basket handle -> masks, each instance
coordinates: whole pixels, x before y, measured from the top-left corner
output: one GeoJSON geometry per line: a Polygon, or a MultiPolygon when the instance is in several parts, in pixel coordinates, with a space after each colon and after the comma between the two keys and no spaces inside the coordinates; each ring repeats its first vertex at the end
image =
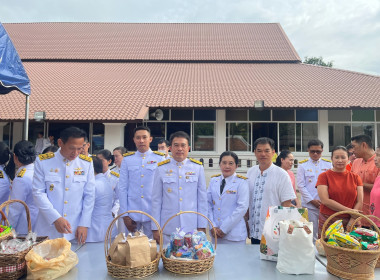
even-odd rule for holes
{"type": "Polygon", "coordinates": [[[116,217],[113,220],[110,224],[107,230],[105,238],[104,246],[104,250],[106,259],[107,259],[109,247],[108,249],[108,243],[110,247],[111,246],[112,240],[112,230],[114,226],[118,219],[124,215],[129,213],[133,213],[142,214],[150,218],[156,225],[158,229],[160,237],[159,242],[160,249],[159,252],[159,257],[161,256],[163,248],[162,243],[163,245],[163,240],[162,231],[160,226],[156,220],[150,215],[142,211],[136,210],[130,210],[120,214],[116,217]]]}
{"type": "Polygon", "coordinates": [[[329,217],[325,222],[322,229],[322,234],[321,239],[324,243],[325,235],[325,230],[327,225],[331,219],[339,215],[345,214],[356,215],[354,216],[359,216],[355,221],[355,223],[358,219],[363,218],[364,218],[368,221],[373,225],[375,229],[378,233],[380,236],[380,231],[376,224],[366,216],[360,213],[352,211],[348,211],[341,211],[334,214],[329,217]]]}
{"type": "MultiPolygon", "coordinates": [[[[25,202],[20,200],[9,200],[7,201],[6,201],[0,205],[0,209],[2,209],[11,204],[15,203],[19,203],[23,205],[25,209],[27,218],[28,228],[28,232],[30,232],[32,231],[31,220],[29,208],[25,202]]],[[[6,218],[6,220],[9,226],[9,222],[6,218]]]]}
{"type": "MultiPolygon", "coordinates": [[[[186,213],[190,213],[199,215],[205,218],[209,222],[213,229],[214,227],[214,226],[210,219],[206,216],[198,212],[192,211],[180,211],[168,219],[162,228],[162,234],[166,226],[169,222],[170,221],[174,218],[178,216],[186,213]]],[[[215,230],[214,232],[215,249],[216,251],[217,245],[217,236],[215,230]]]]}
{"type": "Polygon", "coordinates": [[[0,209],[1,219],[0,223],[3,225],[8,225],[9,227],[9,222],[4,212],[0,209]]]}
{"type": "MultiPolygon", "coordinates": [[[[356,218],[354,222],[351,226],[350,229],[346,229],[351,232],[352,231],[355,224],[361,219],[363,218],[361,217],[357,217],[359,218],[356,218]]],[[[378,220],[379,222],[380,220],[380,218],[376,216],[372,215],[366,215],[366,217],[370,218],[374,218],[378,220]]]]}

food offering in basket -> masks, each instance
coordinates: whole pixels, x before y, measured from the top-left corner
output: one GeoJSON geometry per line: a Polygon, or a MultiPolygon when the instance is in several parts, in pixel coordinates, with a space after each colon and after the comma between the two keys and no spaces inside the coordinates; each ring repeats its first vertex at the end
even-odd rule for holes
{"type": "Polygon", "coordinates": [[[170,242],[167,247],[165,251],[165,257],[168,258],[180,260],[201,260],[209,258],[215,255],[215,253],[211,243],[208,241],[205,233],[201,231],[195,231],[186,233],[177,227],[177,231],[171,234],[170,242]]]}
{"type": "Polygon", "coordinates": [[[21,239],[17,238],[17,234],[13,229],[12,231],[13,237],[12,239],[8,239],[1,241],[0,246],[0,254],[15,254],[23,251],[27,249],[36,244],[37,237],[36,233],[31,232],[30,231],[26,237],[21,239]]]}
{"type": "Polygon", "coordinates": [[[0,237],[4,236],[11,232],[12,228],[13,227],[9,226],[0,225],[0,237]]]}

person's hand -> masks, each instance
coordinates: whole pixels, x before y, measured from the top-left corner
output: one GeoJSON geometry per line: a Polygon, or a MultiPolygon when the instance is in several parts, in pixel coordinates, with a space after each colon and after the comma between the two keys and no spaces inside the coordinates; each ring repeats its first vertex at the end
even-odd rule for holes
{"type": "Polygon", "coordinates": [[[217,235],[219,238],[223,238],[226,234],[219,228],[217,230],[217,235]]]}
{"type": "Polygon", "coordinates": [[[136,231],[137,225],[137,223],[128,216],[124,217],[123,216],[124,223],[128,230],[128,231],[132,233],[136,231]]]}
{"type": "Polygon", "coordinates": [[[212,228],[211,227],[210,233],[212,237],[215,237],[215,233],[217,236],[217,229],[219,228],[214,228],[216,227],[212,228]]]}
{"type": "Polygon", "coordinates": [[[152,230],[153,238],[157,243],[158,244],[159,244],[160,234],[159,236],[159,231],[157,230],[152,230]]]}
{"type": "Polygon", "coordinates": [[[87,227],[79,226],[78,226],[76,231],[75,236],[77,240],[78,244],[84,244],[87,238],[88,227],[87,229],[87,227]]]}
{"type": "Polygon", "coordinates": [[[202,231],[202,232],[206,233],[206,228],[197,228],[198,231],[202,231]]]}
{"type": "Polygon", "coordinates": [[[54,223],[56,229],[59,233],[66,234],[72,233],[71,229],[71,225],[70,224],[65,218],[61,217],[60,216],[54,223]]]}
{"type": "Polygon", "coordinates": [[[310,202],[317,208],[319,209],[321,204],[321,201],[319,200],[311,200],[310,202]]]}

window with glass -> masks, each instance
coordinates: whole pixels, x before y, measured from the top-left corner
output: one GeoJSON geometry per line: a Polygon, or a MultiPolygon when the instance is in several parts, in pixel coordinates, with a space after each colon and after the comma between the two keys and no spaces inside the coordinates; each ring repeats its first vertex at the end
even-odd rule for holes
{"type": "Polygon", "coordinates": [[[92,142],[91,146],[92,148],[92,152],[104,149],[104,130],[105,132],[104,124],[100,123],[93,123],[93,127],[92,142]]]}
{"type": "Polygon", "coordinates": [[[215,124],[213,123],[193,123],[193,144],[194,142],[192,149],[194,151],[214,151],[215,149],[215,124]]]}
{"type": "Polygon", "coordinates": [[[228,150],[233,151],[251,151],[250,127],[250,123],[227,123],[226,125],[227,141],[227,146],[228,150]]]}
{"type": "Polygon", "coordinates": [[[373,144],[375,141],[375,127],[373,123],[352,123],[352,136],[361,135],[359,134],[364,134],[370,136],[372,140],[373,138],[373,144]]]}
{"type": "Polygon", "coordinates": [[[329,133],[329,149],[330,151],[336,146],[340,145],[345,146],[349,144],[351,140],[351,129],[350,124],[346,123],[331,123],[328,125],[329,133]]]}
{"type": "Polygon", "coordinates": [[[279,149],[280,151],[285,150],[295,151],[295,123],[280,123],[279,126],[279,149]]]}

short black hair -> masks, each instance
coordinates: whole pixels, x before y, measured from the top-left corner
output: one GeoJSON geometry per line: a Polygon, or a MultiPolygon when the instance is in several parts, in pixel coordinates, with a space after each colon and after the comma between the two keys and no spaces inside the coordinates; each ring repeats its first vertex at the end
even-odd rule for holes
{"type": "Polygon", "coordinates": [[[174,139],[175,138],[185,138],[188,142],[189,146],[190,144],[190,137],[186,132],[182,131],[178,131],[173,133],[170,135],[169,143],[170,141],[170,146],[171,146],[174,139]]]}
{"type": "Polygon", "coordinates": [[[11,156],[11,152],[7,144],[3,142],[0,142],[0,164],[2,165],[6,163],[10,160],[11,156]]]}
{"type": "Polygon", "coordinates": [[[119,146],[115,148],[114,147],[113,151],[118,150],[116,151],[120,151],[121,154],[127,153],[127,149],[126,148],[122,146],[119,146]]]}
{"type": "Polygon", "coordinates": [[[80,129],[77,127],[70,127],[65,129],[60,132],[60,138],[63,143],[66,143],[70,137],[73,138],[82,138],[86,139],[87,135],[86,132],[81,129],[80,129]]]}
{"type": "Polygon", "coordinates": [[[280,168],[281,166],[281,159],[285,159],[284,160],[289,156],[287,155],[291,154],[291,151],[287,150],[282,150],[281,152],[276,159],[275,165],[279,166],[280,168]]]}
{"type": "Polygon", "coordinates": [[[44,149],[42,153],[44,154],[45,153],[51,152],[56,153],[54,152],[58,151],[59,147],[55,146],[48,146],[48,147],[44,149]]]}
{"type": "Polygon", "coordinates": [[[170,142],[168,140],[164,139],[160,139],[157,144],[161,144],[165,143],[165,144],[168,148],[170,146],[170,142]]]}
{"type": "Polygon", "coordinates": [[[353,149],[353,145],[351,143],[346,146],[347,151],[351,149],[353,149]]]}
{"type": "Polygon", "coordinates": [[[112,166],[114,162],[114,157],[112,153],[108,150],[107,149],[103,149],[96,152],[97,157],[98,155],[102,155],[104,159],[109,160],[111,160],[111,164],[110,162],[109,166],[112,166]]]}
{"type": "Polygon", "coordinates": [[[27,165],[30,164],[34,162],[36,158],[36,154],[34,146],[31,142],[24,140],[17,142],[14,147],[14,153],[21,164],[27,165]]]}
{"type": "Polygon", "coordinates": [[[94,171],[96,174],[100,174],[103,173],[103,165],[102,160],[96,157],[93,157],[92,159],[93,163],[94,171]]]}
{"type": "Polygon", "coordinates": [[[351,139],[351,141],[354,141],[358,143],[358,144],[365,143],[367,144],[369,148],[372,148],[373,147],[372,140],[370,136],[364,134],[360,134],[360,135],[353,136],[351,139]]]}
{"type": "Polygon", "coordinates": [[[254,143],[254,150],[256,150],[256,149],[259,144],[263,145],[265,144],[269,144],[272,150],[276,149],[275,148],[275,144],[273,139],[266,137],[263,137],[256,139],[254,143]]]}
{"type": "Polygon", "coordinates": [[[322,150],[324,145],[323,142],[321,140],[317,139],[312,139],[314,140],[310,140],[307,145],[307,148],[310,148],[312,146],[321,146],[322,150]]]}
{"type": "Polygon", "coordinates": [[[223,158],[223,157],[228,156],[234,157],[233,158],[237,166],[238,164],[238,158],[237,154],[231,151],[226,151],[222,153],[219,158],[219,164],[220,164],[223,158]]]}
{"type": "Polygon", "coordinates": [[[145,126],[139,126],[135,128],[134,131],[134,135],[135,135],[137,131],[144,130],[148,132],[149,134],[150,135],[151,135],[151,131],[149,127],[145,126]]]}
{"type": "Polygon", "coordinates": [[[346,152],[348,158],[348,151],[346,147],[342,146],[336,146],[332,149],[331,153],[331,157],[333,157],[334,152],[338,150],[342,150],[346,152]]]}

